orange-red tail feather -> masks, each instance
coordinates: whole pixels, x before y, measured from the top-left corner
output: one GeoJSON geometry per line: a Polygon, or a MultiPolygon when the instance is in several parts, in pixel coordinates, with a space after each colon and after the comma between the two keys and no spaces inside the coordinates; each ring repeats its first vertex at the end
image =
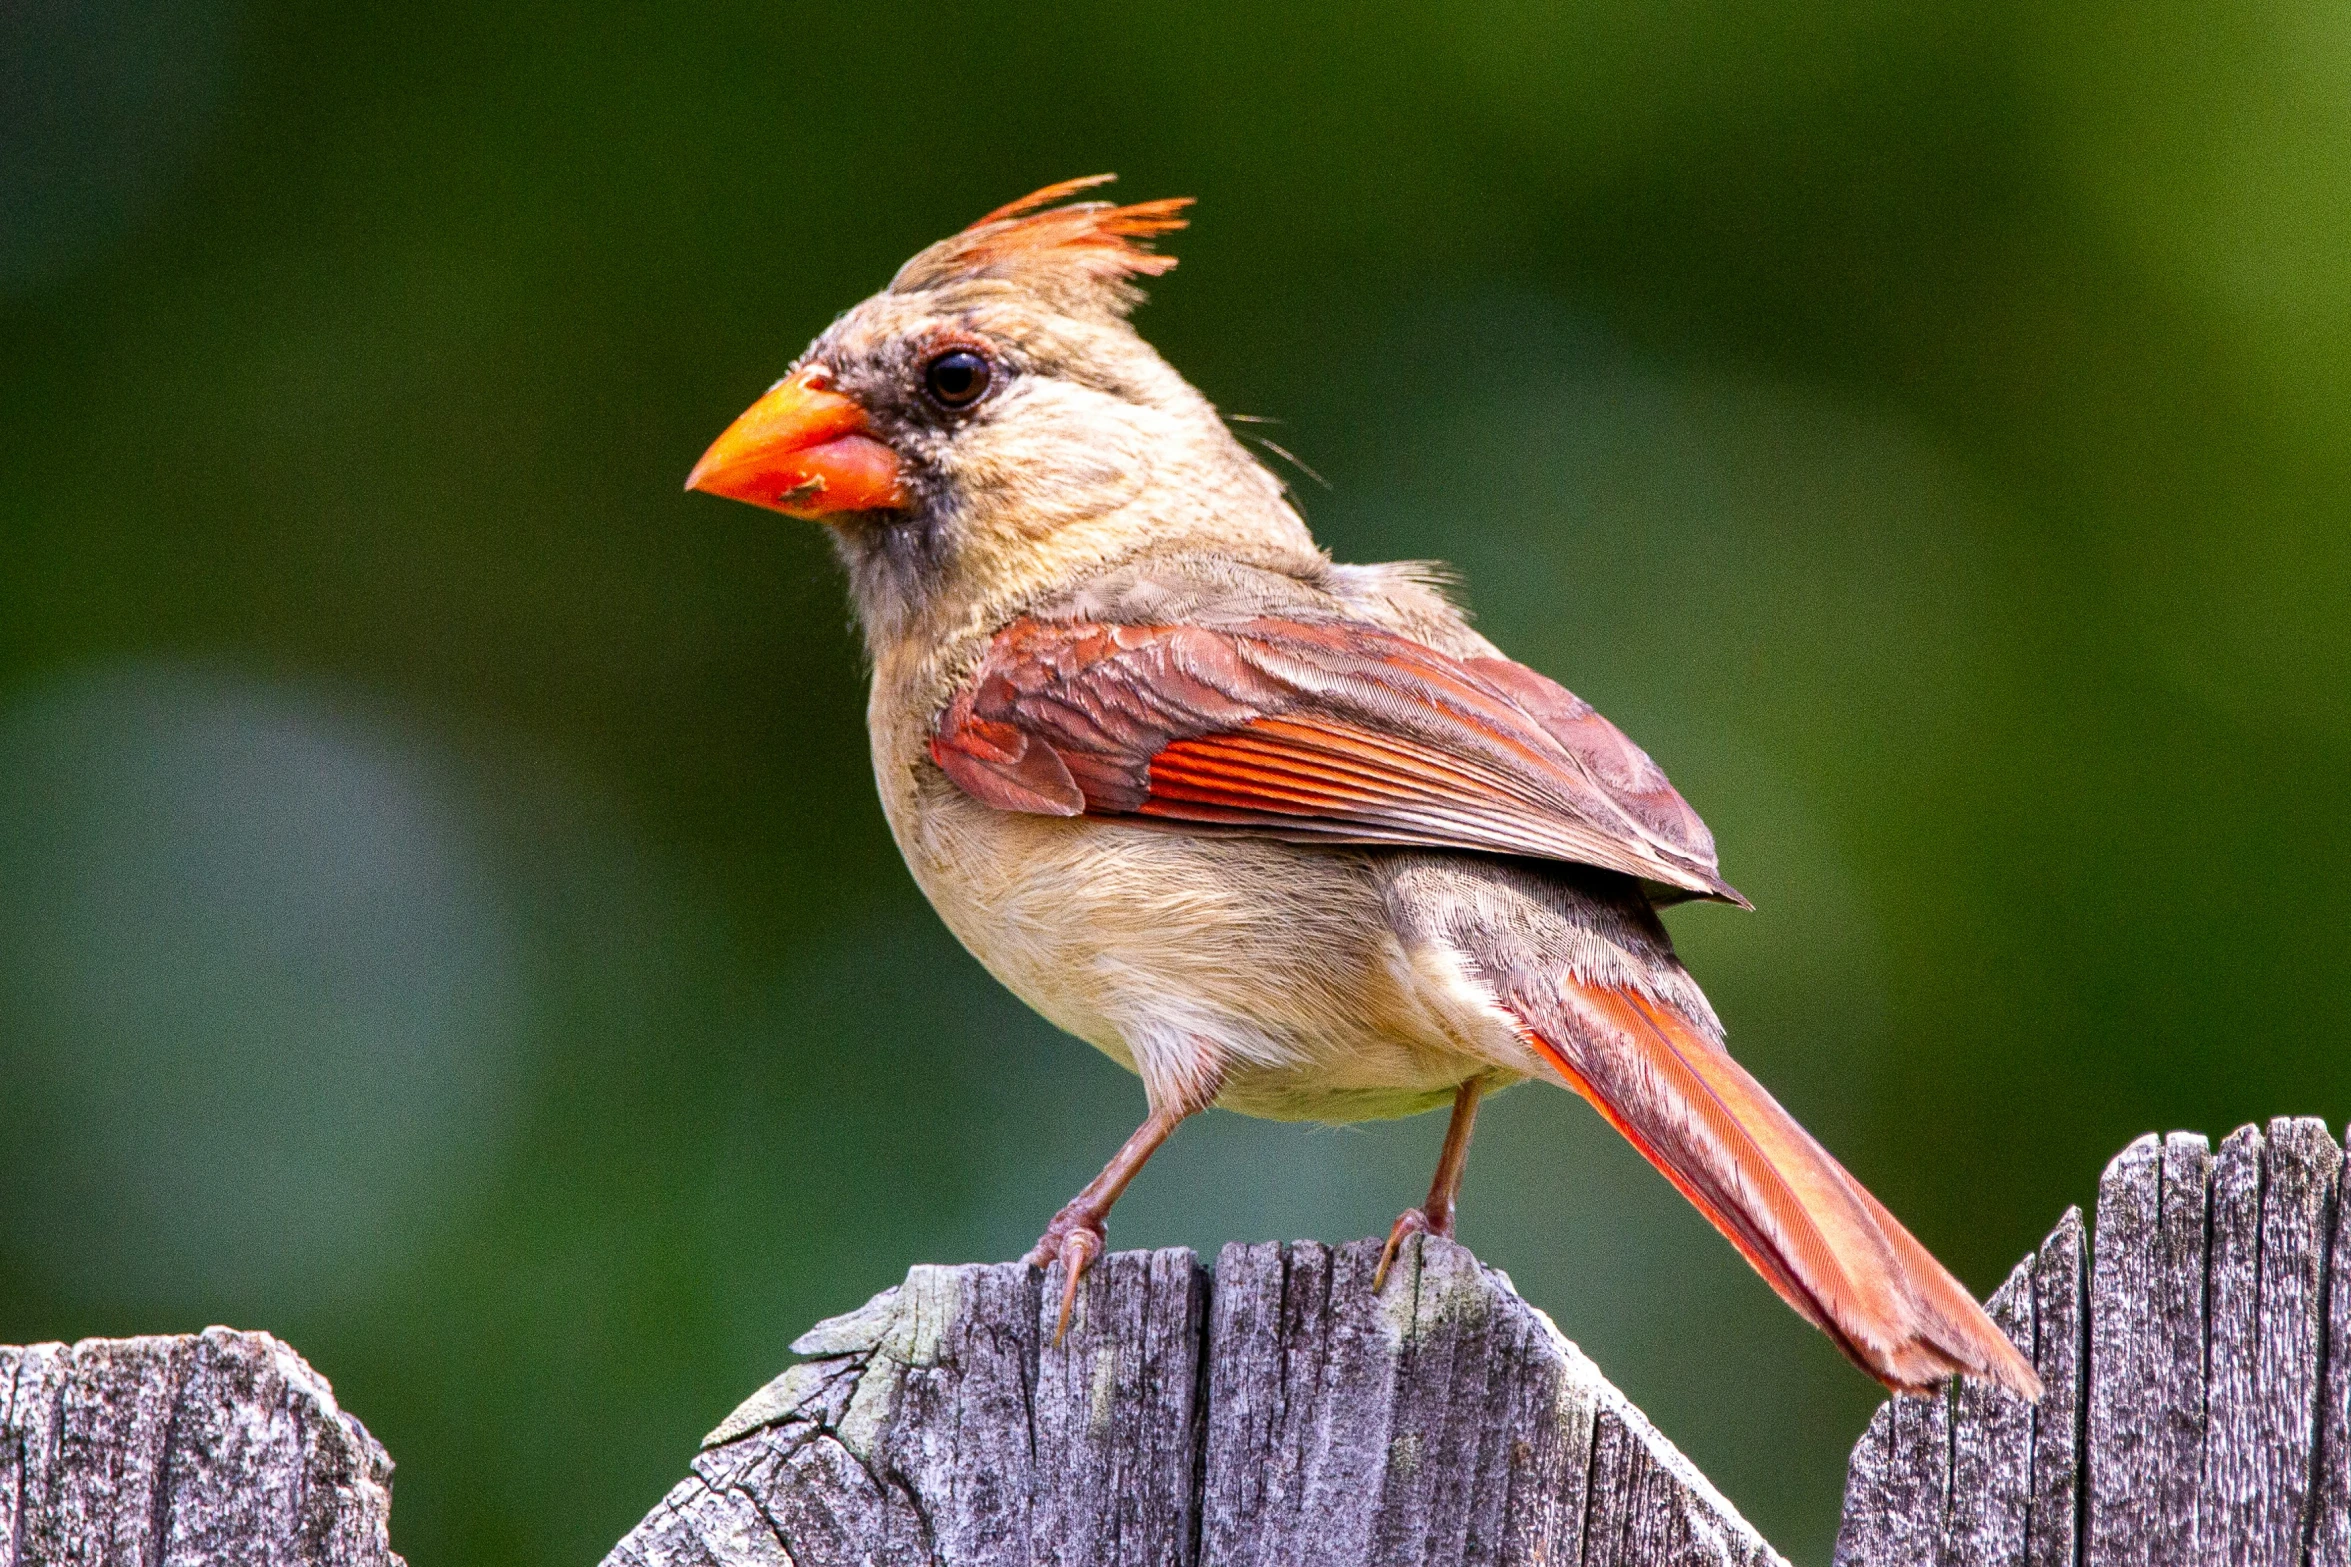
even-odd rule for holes
{"type": "Polygon", "coordinates": [[[1923,1394],[1955,1374],[1981,1377],[2031,1399],[2041,1388],[2032,1367],[1955,1279],[1707,1034],[1672,1009],[1638,992],[1569,984],[1562,985],[1563,1015],[1538,1016],[1534,1007],[1514,1005],[1527,1043],[1643,1153],[1736,1247],[1794,1309],[1828,1333],[1860,1367],[1896,1390],[1923,1394]]]}

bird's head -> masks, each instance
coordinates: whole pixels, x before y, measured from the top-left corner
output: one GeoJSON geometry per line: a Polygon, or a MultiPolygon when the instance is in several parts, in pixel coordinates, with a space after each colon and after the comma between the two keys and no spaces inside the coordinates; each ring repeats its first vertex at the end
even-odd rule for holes
{"type": "Polygon", "coordinates": [[[716,440],[687,479],[693,488],[829,524],[848,566],[869,637],[892,638],[941,615],[959,619],[1053,589],[1101,565],[1159,545],[1205,544],[1270,564],[1292,564],[1315,549],[1277,481],[1232,437],[1212,406],[1137,334],[1126,317],[1142,296],[1136,280],[1168,271],[1175,259],[1152,250],[1155,237],[1184,226],[1185,198],[1126,205],[1067,199],[1109,175],[1052,185],[1008,205],[912,257],[884,290],[839,316],[779,381],[716,440]]]}

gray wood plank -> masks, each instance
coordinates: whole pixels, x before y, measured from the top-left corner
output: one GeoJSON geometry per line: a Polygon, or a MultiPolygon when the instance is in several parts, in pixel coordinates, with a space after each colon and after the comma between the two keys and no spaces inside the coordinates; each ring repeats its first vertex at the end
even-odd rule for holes
{"type": "Polygon", "coordinates": [[[1020,1266],[922,1267],[859,1311],[816,1327],[797,1344],[819,1357],[780,1376],[713,1433],[690,1478],[608,1558],[623,1563],[794,1561],[804,1567],[835,1563],[1100,1563],[1118,1567],[1171,1567],[1191,1560],[1204,1280],[1188,1250],[1106,1256],[1087,1277],[1067,1337],[1052,1344],[1061,1280],[1020,1266]]]}
{"type": "MultiPolygon", "coordinates": [[[[1932,1398],[1895,1397],[1882,1404],[1853,1452],[1834,1559],[1840,1567],[1936,1567],[1981,1567],[2027,1560],[2037,1482],[2035,1407],[1998,1390],[1970,1382],[1932,1398]]],[[[2062,1293],[2051,1302],[2056,1336],[2045,1360],[2038,1340],[2045,1293],[2037,1280],[2045,1265],[2062,1275],[2072,1262],[2062,1246],[2063,1225],[2040,1252],[2022,1259],[1986,1304],[1989,1315],[2047,1376],[2072,1364],[2060,1341],[2078,1316],[2062,1293]]]]}
{"type": "Polygon", "coordinates": [[[1300,1242],[1288,1248],[1272,1243],[1227,1246],[1220,1257],[1210,1311],[1210,1401],[1219,1413],[1205,1435],[1207,1471],[1216,1475],[1216,1485],[1205,1490],[1201,1511],[1203,1557],[1240,1566],[1256,1561],[1248,1521],[1281,1519],[1298,1508],[1300,1437],[1310,1400],[1292,1390],[1319,1382],[1328,1276],[1327,1250],[1313,1242],[1300,1242]]]}
{"type": "Polygon", "coordinates": [[[2196,1542],[2205,1559],[2216,1563],[2229,1560],[2227,1511],[2232,1500],[2245,1505],[2247,1475],[2230,1473],[2231,1467],[2245,1460],[2258,1412],[2251,1408],[2260,1335],[2261,1216],[2265,1141],[2258,1127],[2247,1125],[2224,1138],[2215,1154],[2211,1184],[2206,1283],[2206,1337],[2211,1349],[2206,1368],[2206,1400],[2195,1511],[2196,1542]]]}
{"type": "Polygon", "coordinates": [[[71,1352],[64,1345],[51,1343],[11,1350],[14,1367],[7,1424],[0,1426],[0,1454],[6,1457],[9,1501],[8,1562],[39,1561],[42,1552],[53,1550],[60,1530],[49,1514],[49,1497],[56,1468],[59,1400],[69,1368],[71,1352]]]}
{"type": "Polygon", "coordinates": [[[1833,1557],[1836,1567],[1933,1567],[1942,1551],[1951,1480],[1950,1406],[1947,1398],[1896,1397],[1882,1403],[1850,1457],[1843,1515],[1833,1557]]]}
{"type": "Polygon", "coordinates": [[[2161,1379],[2153,1358],[2161,1319],[2157,1299],[2161,1240],[2162,1140],[2151,1134],[2133,1143],[2110,1163],[2099,1184],[2090,1267],[2090,1379],[2087,1394],[2083,1559],[2086,1567],[2127,1567],[2148,1559],[2148,1542],[2155,1530],[2156,1435],[2161,1379]]]}
{"type": "Polygon", "coordinates": [[[2351,1567],[2351,1159],[2339,1166],[2330,1229],[2331,1243],[2325,1278],[2325,1319],[2320,1405],[2316,1421],[2316,1456],[2306,1557],[2313,1567],[2351,1567]]]}
{"type": "Polygon", "coordinates": [[[2204,1408],[2205,1239],[2212,1158],[2204,1137],[2177,1133],[2167,1139],[2143,1138],[2115,1159],[2101,1183],[2092,1249],[2085,1561],[2088,1567],[2166,1567],[2191,1560],[2204,1408]]]}
{"type": "Polygon", "coordinates": [[[2252,1504],[2240,1515],[2247,1521],[2242,1537],[2255,1543],[2239,1560],[2291,1562],[2305,1554],[2319,1451],[2317,1427],[2327,1351],[2328,1263],[2345,1155],[2322,1119],[2301,1117],[2275,1119],[2269,1125],[2263,1223],[2260,1371],[2254,1381],[2260,1411],[2255,1420],[2256,1453],[2249,1466],[2252,1504]]]}
{"type": "MultiPolygon", "coordinates": [[[[2033,1479],[2034,1406],[2011,1393],[1979,1382],[1964,1382],[1952,1391],[1950,1504],[1941,1559],[1955,1567],[2010,1567],[2026,1558],[2033,1479]]],[[[2037,1257],[2027,1256],[1985,1304],[1993,1321],[2029,1357],[2036,1353],[2034,1272],[2037,1257]]]]}
{"type": "Polygon", "coordinates": [[[1587,1386],[1595,1408],[1593,1453],[1595,1460],[1588,1486],[1583,1560],[1594,1567],[1654,1567],[1658,1564],[1745,1563],[1758,1567],[1783,1562],[1641,1413],[1594,1371],[1587,1386]]]}
{"type": "Polygon", "coordinates": [[[2025,1558],[2027,1567],[2073,1567],[2078,1560],[2081,1495],[2080,1441],[2084,1417],[2087,1340],[2087,1246],[2081,1209],[2070,1207],[2034,1257],[2032,1273],[2034,1301],[2034,1363],[2045,1389],[2033,1412],[2031,1479],[2025,1558]]]}
{"type": "Polygon", "coordinates": [[[1205,1567],[1312,1560],[1319,1563],[1770,1562],[1779,1558],[1554,1327],[1458,1245],[1427,1240],[1408,1247],[1383,1295],[1368,1288],[1379,1245],[1230,1248],[1220,1260],[1211,1324],[1210,1407],[1202,1561],[1205,1567]]]}
{"type": "Polygon", "coordinates": [[[1206,1280],[1190,1250],[1116,1254],[1088,1274],[1079,1312],[1060,1346],[1050,1344],[1063,1284],[1058,1264],[1042,1281],[1039,1332],[1044,1348],[1034,1391],[1035,1468],[1029,1529],[1030,1561],[1078,1567],[1178,1567],[1192,1560],[1206,1280]]]}
{"type": "MultiPolygon", "coordinates": [[[[0,1563],[15,1563],[20,1560],[18,1516],[23,1471],[22,1444],[20,1437],[0,1442],[0,1563]]],[[[27,1354],[18,1346],[0,1346],[0,1433],[16,1430],[17,1377],[27,1354]]]]}
{"type": "Polygon", "coordinates": [[[2320,1121],[2282,1119],[2272,1123],[2267,1136],[2245,1127],[2224,1142],[2213,1186],[2208,1409],[2197,1517],[2200,1560],[2238,1564],[2291,1564],[2300,1557],[2316,1440],[2327,1230],[2342,1154],[2320,1121]]]}
{"type": "Polygon", "coordinates": [[[2167,1134],[2162,1167],[2161,1260],[2157,1275],[2160,1331],[2154,1363],[2160,1379],[2158,1467],[2159,1532],[2149,1543],[2154,1561],[2178,1564],[2195,1560],[2194,1522],[2199,1491],[2202,1430],[2207,1414],[2208,1288],[2211,1182],[2214,1161],[2209,1140],[2201,1133],[2167,1134]]]}
{"type": "Polygon", "coordinates": [[[34,1563],[122,1564],[126,1567],[208,1567],[212,1563],[303,1564],[307,1567],[397,1567],[388,1543],[390,1460],[356,1420],[340,1411],[327,1384],[295,1352],[267,1336],[213,1328],[202,1334],[0,1349],[0,1561],[34,1563]]]}

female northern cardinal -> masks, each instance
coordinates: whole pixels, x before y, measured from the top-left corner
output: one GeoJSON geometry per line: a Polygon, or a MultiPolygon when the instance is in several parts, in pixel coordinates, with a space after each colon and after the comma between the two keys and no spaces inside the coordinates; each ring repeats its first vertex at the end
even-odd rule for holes
{"type": "Polygon", "coordinates": [[[913,257],[884,290],[840,317],[702,457],[687,486],[828,524],[850,576],[874,670],[868,721],[883,808],[913,875],[956,936],[1026,1003],[1141,1076],[1150,1113],[1105,1170],[1056,1215],[1027,1260],[1066,1263],[1062,1323],[1118,1194],[1181,1119],[1213,1103],[1263,1117],[1344,1121],[1453,1107],[1429,1197],[1396,1221],[1386,1258],[1414,1230],[1447,1235],[1478,1100],[1485,1089],[1535,1076],[1580,1092],[1731,1240],[1782,1297],[1877,1379],[1915,1393],[1962,1372],[2037,1397],[2036,1374],[1956,1281],[1724,1051],[1718,1019],[1675,955],[1655,908],[1685,898],[1746,903],[1719,875],[1712,836],[1647,755],[1588,705],[1473,632],[1423,567],[1336,565],[1317,547],[1277,481],[1127,322],[1143,277],[1174,265],[1150,247],[1189,202],[1066,202],[1107,175],[1036,191],[913,257]]]}

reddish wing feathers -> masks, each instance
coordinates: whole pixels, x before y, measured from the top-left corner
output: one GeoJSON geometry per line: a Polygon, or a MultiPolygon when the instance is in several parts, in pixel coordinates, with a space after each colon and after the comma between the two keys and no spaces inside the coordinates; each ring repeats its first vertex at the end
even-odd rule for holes
{"type": "MultiPolygon", "coordinates": [[[[1683,892],[1737,899],[1716,873],[1712,840],[1651,761],[1585,703],[1533,672],[1498,659],[1456,660],[1377,627],[1266,618],[1215,625],[1142,626],[1022,620],[1003,630],[941,716],[930,755],[966,791],[997,808],[1053,814],[1131,815],[1308,840],[1480,849],[1602,865],[1683,892]]],[[[1519,1022],[1525,1044],[1584,1095],[1711,1220],[1789,1303],[1881,1381],[1916,1392],[1963,1371],[2033,1394],[2034,1374],[1954,1279],[1703,1030],[1645,994],[1583,984],[1548,963],[1510,979],[1511,964],[1493,962],[1498,1001],[1519,1022]]]]}
{"type": "Polygon", "coordinates": [[[1563,687],[1524,666],[1502,659],[1473,659],[1467,665],[1503,691],[1571,751],[1616,802],[1666,841],[1682,845],[1710,866],[1716,863],[1713,837],[1700,818],[1677,793],[1654,761],[1594,708],[1563,687]]]}
{"type": "Polygon", "coordinates": [[[1714,1041],[1659,1002],[1630,991],[1583,985],[1571,978],[1504,997],[1528,1044],[1586,1098],[1720,1230],[1794,1309],[1821,1328],[1864,1370],[1898,1390],[1923,1393],[1956,1373],[1988,1378],[2025,1397],[2037,1397],[2041,1387],[2031,1368],[1957,1281],[1714,1041]]]}
{"type": "Polygon", "coordinates": [[[1320,841],[1462,848],[1591,864],[1638,877],[1682,895],[1744,901],[1717,874],[1712,839],[1649,759],[1587,705],[1534,672],[1498,659],[1455,660],[1395,634],[1361,624],[1261,618],[1222,626],[1140,626],[1020,620],[999,633],[972,677],[947,705],[930,748],[934,759],[965,791],[998,808],[1057,814],[1133,815],[1320,841]]]}

